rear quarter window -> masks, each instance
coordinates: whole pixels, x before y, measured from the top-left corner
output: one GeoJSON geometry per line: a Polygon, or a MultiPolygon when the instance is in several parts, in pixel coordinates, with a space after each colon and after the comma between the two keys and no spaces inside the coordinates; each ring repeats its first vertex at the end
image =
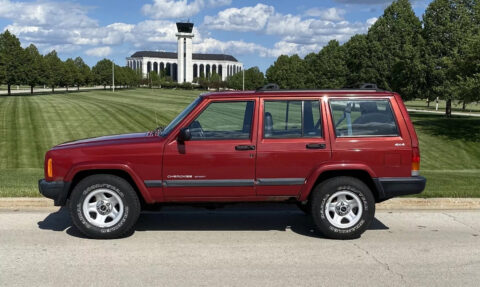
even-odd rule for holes
{"type": "Polygon", "coordinates": [[[394,115],[391,106],[389,99],[383,99],[373,100],[369,99],[361,100],[362,99],[354,100],[349,99],[343,100],[332,99],[329,101],[335,132],[337,137],[368,137],[399,136],[398,129],[394,115]]]}

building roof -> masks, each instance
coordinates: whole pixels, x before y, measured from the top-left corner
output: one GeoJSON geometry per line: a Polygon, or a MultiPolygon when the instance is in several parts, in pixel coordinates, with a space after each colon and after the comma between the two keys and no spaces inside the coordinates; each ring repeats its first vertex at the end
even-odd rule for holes
{"type": "MultiPolygon", "coordinates": [[[[210,60],[225,61],[229,61],[238,62],[238,60],[234,57],[230,55],[222,54],[207,54],[193,53],[192,58],[194,60],[210,60]]],[[[177,59],[177,53],[171,52],[146,51],[139,51],[134,53],[131,57],[149,57],[158,58],[177,59]]]]}

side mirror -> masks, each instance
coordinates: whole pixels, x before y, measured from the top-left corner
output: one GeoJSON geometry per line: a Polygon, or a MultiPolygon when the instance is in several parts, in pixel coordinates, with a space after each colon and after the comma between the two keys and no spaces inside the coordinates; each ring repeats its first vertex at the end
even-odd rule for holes
{"type": "Polygon", "coordinates": [[[188,127],[184,128],[182,128],[179,133],[177,139],[178,142],[182,143],[191,139],[191,135],[190,131],[188,127]]]}

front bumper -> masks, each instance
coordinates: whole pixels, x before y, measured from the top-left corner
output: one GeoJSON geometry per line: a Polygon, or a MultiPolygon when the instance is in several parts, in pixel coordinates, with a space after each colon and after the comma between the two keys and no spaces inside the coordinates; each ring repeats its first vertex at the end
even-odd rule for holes
{"type": "Polygon", "coordinates": [[[70,186],[70,182],[56,181],[49,182],[44,179],[40,179],[38,183],[39,187],[39,190],[42,195],[46,197],[54,200],[54,206],[62,206],[66,204],[68,193],[70,186]]]}
{"type": "Polygon", "coordinates": [[[421,176],[412,176],[414,177],[398,178],[374,178],[374,181],[379,192],[379,201],[383,201],[394,197],[415,194],[421,193],[425,188],[426,182],[426,178],[421,176]]]}

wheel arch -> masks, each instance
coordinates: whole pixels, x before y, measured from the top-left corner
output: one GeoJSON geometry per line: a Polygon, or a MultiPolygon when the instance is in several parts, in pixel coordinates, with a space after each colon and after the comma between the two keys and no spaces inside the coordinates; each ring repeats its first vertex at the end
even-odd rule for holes
{"type": "Polygon", "coordinates": [[[71,182],[68,192],[67,197],[69,200],[71,193],[75,187],[80,181],[89,176],[94,175],[104,174],[113,175],[117,176],[127,181],[132,187],[135,191],[143,207],[146,204],[151,202],[152,200],[148,192],[145,187],[141,185],[135,177],[137,175],[133,175],[128,171],[122,168],[92,168],[78,169],[73,173],[69,177],[71,178],[70,182],[71,182]]]}
{"type": "Polygon", "coordinates": [[[379,189],[373,179],[372,172],[367,169],[360,168],[356,168],[346,169],[342,168],[340,169],[332,168],[330,169],[326,169],[314,175],[308,182],[306,187],[302,192],[300,196],[299,201],[308,201],[315,187],[322,182],[331,178],[342,176],[347,176],[359,179],[367,185],[372,192],[376,202],[379,202],[383,195],[382,193],[383,191],[379,189]]]}

